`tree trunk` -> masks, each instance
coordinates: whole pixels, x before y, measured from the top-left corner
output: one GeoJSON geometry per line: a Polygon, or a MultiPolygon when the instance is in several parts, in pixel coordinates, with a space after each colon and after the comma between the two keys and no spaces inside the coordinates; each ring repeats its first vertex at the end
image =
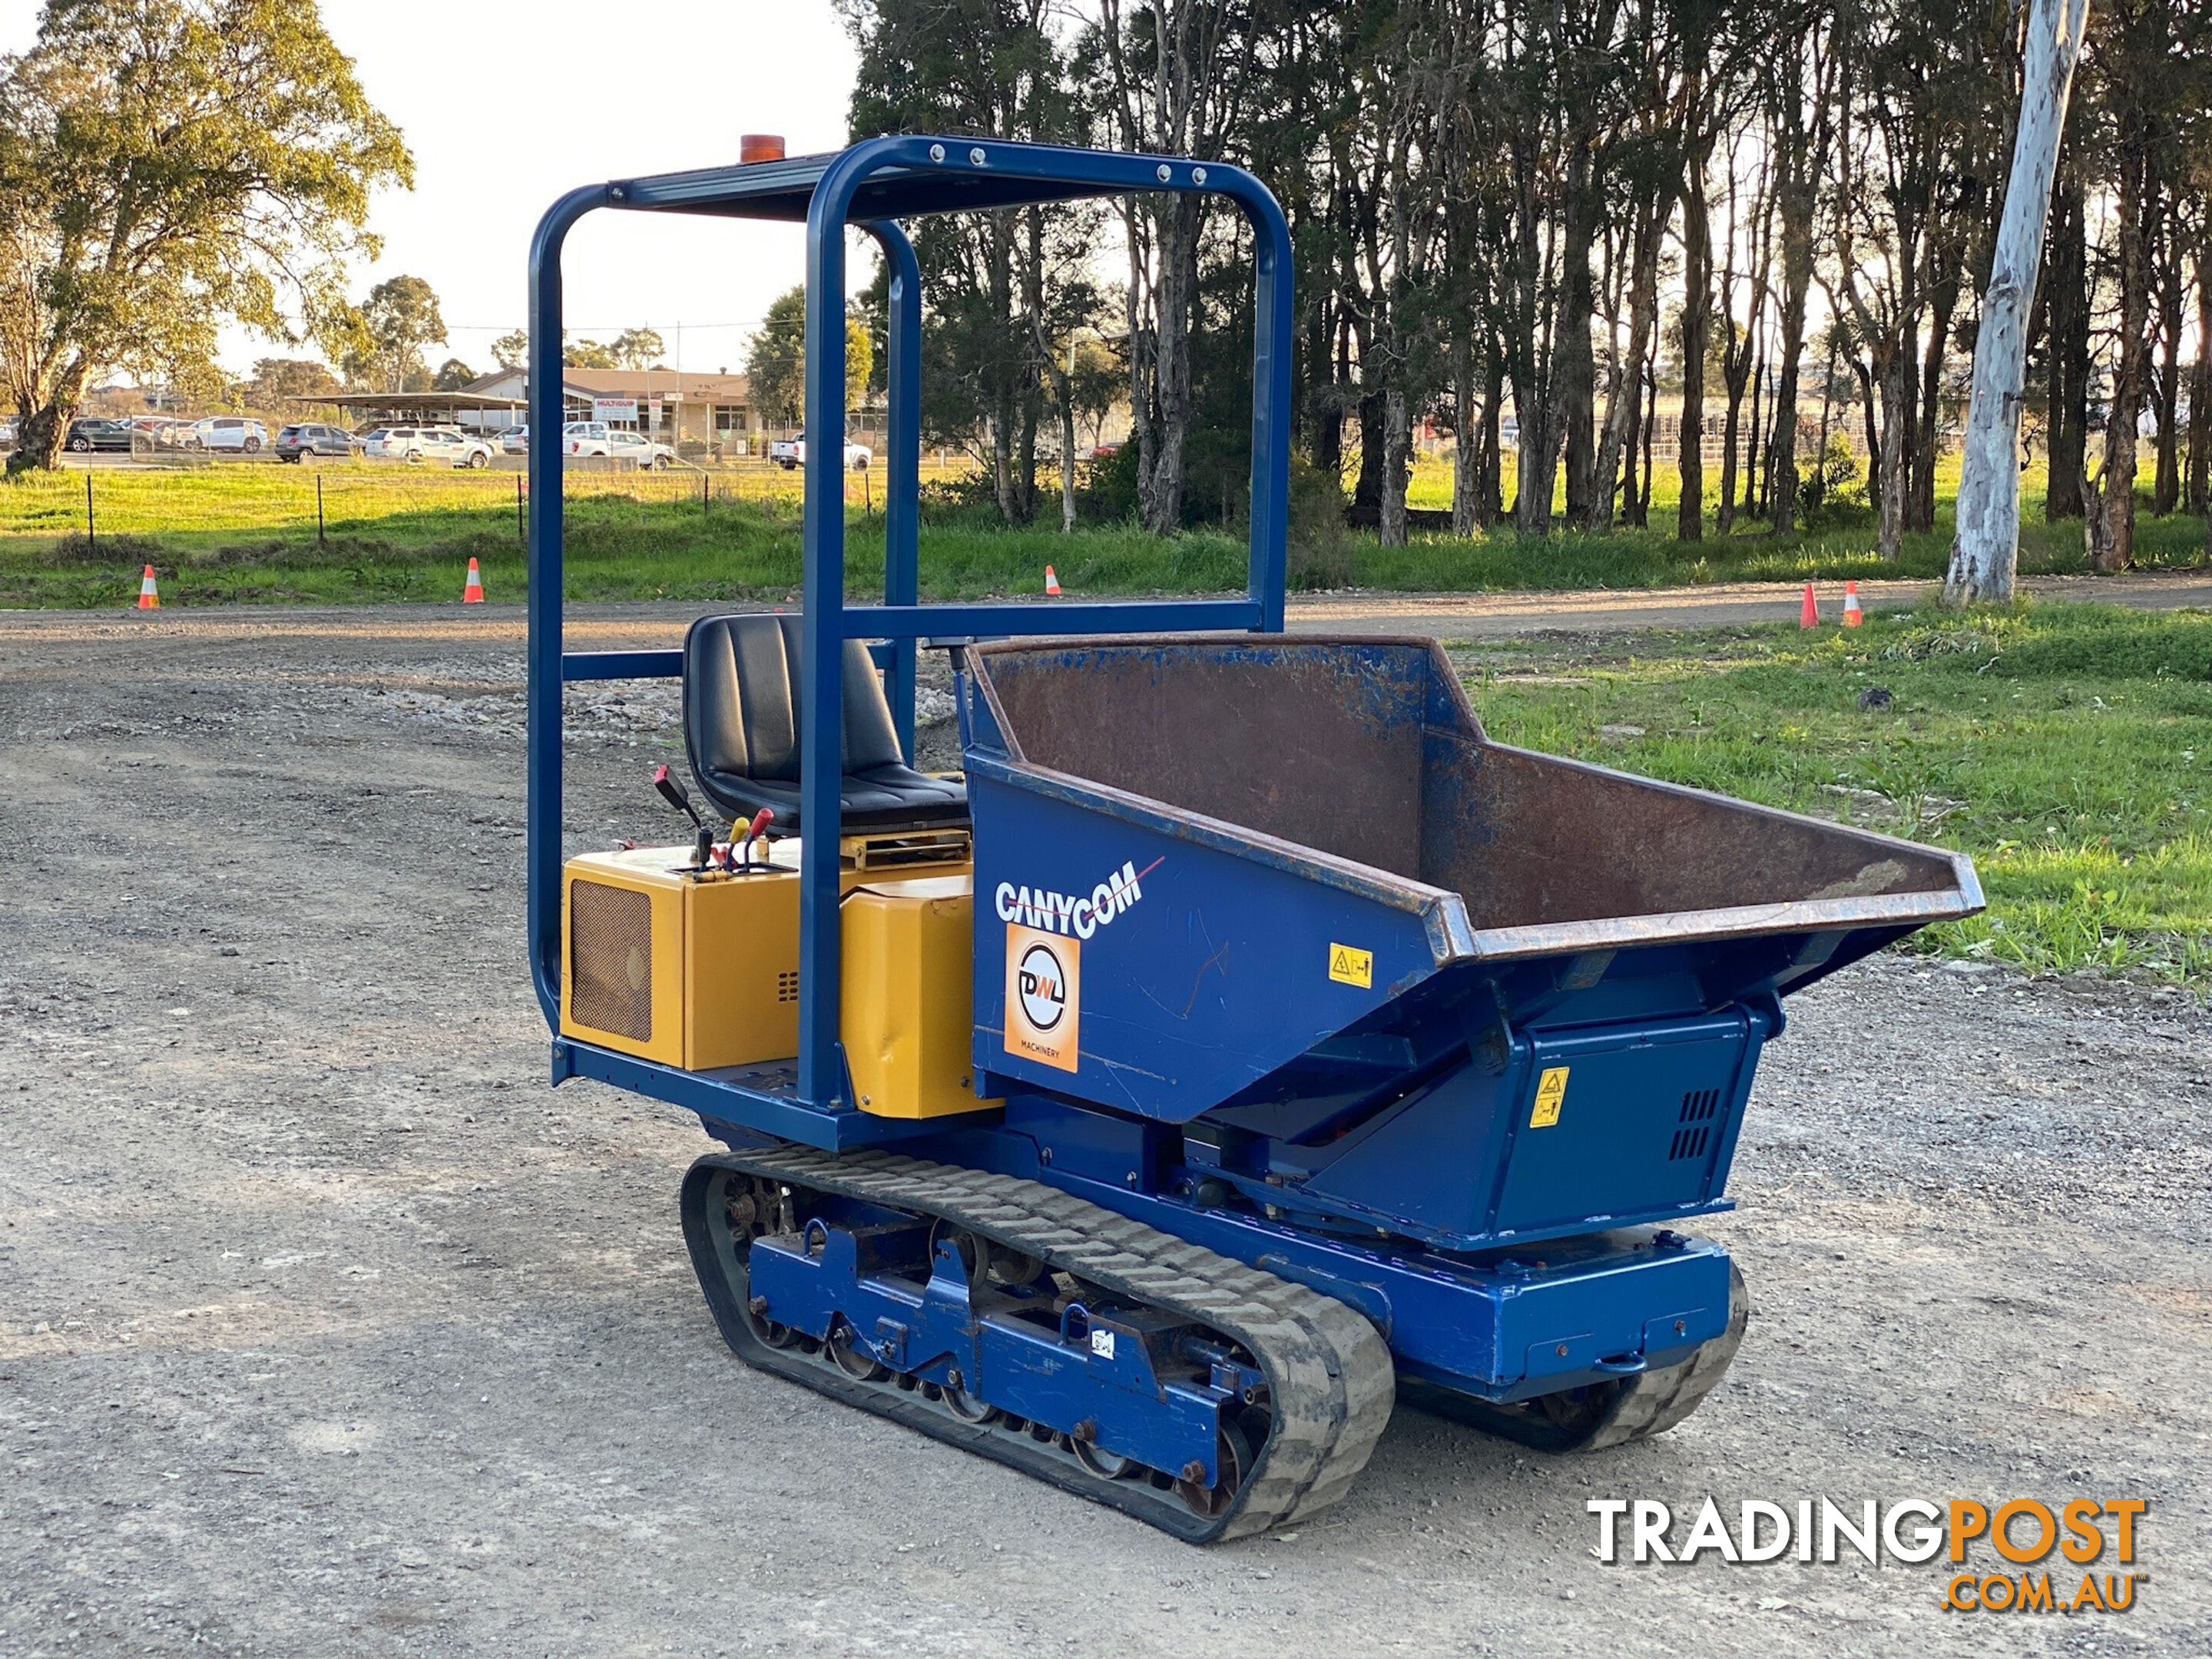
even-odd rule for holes
{"type": "Polygon", "coordinates": [[[12,474],[31,470],[53,471],[60,467],[67,428],[82,400],[81,391],[76,400],[68,402],[58,397],[25,413],[20,420],[16,447],[7,460],[7,471],[12,474]]]}
{"type": "Polygon", "coordinates": [[[2049,292],[2050,393],[2046,422],[2049,473],[2045,512],[2049,524],[2083,516],[2091,363],[2090,340],[2091,320],[2085,194],[2082,180],[2070,147],[2065,149],[2051,205],[2049,292]]]}
{"type": "Polygon", "coordinates": [[[1594,465],[1593,435],[1595,369],[1591,335],[1595,307],[1590,257],[1598,211],[1589,182],[1589,162],[1587,144],[1577,144],[1571,161],[1565,194],[1556,369],[1553,383],[1556,428],[1564,441],[1565,481],[1565,519],[1569,527],[1585,528],[1592,523],[1597,484],[1594,465]]]}
{"type": "Polygon", "coordinates": [[[1810,168],[1794,168],[1776,196],[1783,251],[1783,301],[1778,356],[1779,376],[1775,393],[1770,452],[1776,465],[1771,509],[1773,531],[1778,535],[1793,533],[1798,526],[1800,482],[1796,468],[1800,387],[1800,362],[1804,348],[1809,294],[1814,270],[1813,230],[1818,203],[1818,183],[1810,168]]]}
{"type": "Polygon", "coordinates": [[[2118,356],[2114,374],[2102,466],[2087,505],[2084,544],[2094,567],[2100,571],[2123,571],[2131,568],[2138,424],[2148,366],[2150,285],[2148,223],[2155,210],[2146,139],[2138,137],[2132,144],[2124,139],[2116,198],[2118,303],[2117,320],[2118,356]]]}
{"type": "Polygon", "coordinates": [[[1503,516],[1502,477],[1502,408],[1504,384],[1502,361],[1493,337],[1486,358],[1483,398],[1480,458],[1476,512],[1477,523],[1486,533],[1503,516]]]}
{"type": "Polygon", "coordinates": [[[1137,239],[1131,236],[1132,278],[1129,293],[1133,427],[1139,442],[1138,493],[1139,522],[1153,533],[1168,533],[1181,527],[1191,393],[1190,319],[1194,286],[1199,212],[1195,198],[1181,194],[1157,213],[1150,315],[1140,298],[1146,288],[1137,239]]]}
{"type": "Polygon", "coordinates": [[[1360,438],[1359,465],[1352,502],[1353,516],[1359,523],[1380,523],[1386,459],[1386,412],[1382,392],[1364,392],[1358,403],[1360,438]]]}
{"type": "Polygon", "coordinates": [[[1747,518],[1763,517],[1771,489],[1771,452],[1762,453],[1762,396],[1766,382],[1766,364],[1762,352],[1754,354],[1751,365],[1749,408],[1745,430],[1747,448],[1741,514],[1747,518]],[[1761,483],[1761,462],[1765,459],[1767,476],[1765,488],[1761,483]]]}
{"type": "Polygon", "coordinates": [[[1454,346],[1452,387],[1455,434],[1452,507],[1452,531],[1455,537],[1470,537],[1478,526],[1480,468],[1480,417],[1478,414],[1474,360],[1471,339],[1463,332],[1454,346]]]}
{"type": "Polygon", "coordinates": [[[1545,213],[1538,181],[1544,139],[1527,130],[1516,133],[1512,162],[1517,198],[1510,282],[1512,297],[1510,374],[1516,419],[1516,488],[1513,514],[1516,531],[1526,536],[1548,533],[1557,449],[1552,406],[1553,393],[1547,356],[1549,346],[1542,324],[1544,279],[1541,235],[1545,213]]]}
{"type": "Polygon", "coordinates": [[[1711,304],[1711,247],[1705,173],[1710,143],[1692,146],[1695,154],[1686,167],[1682,193],[1682,238],[1685,252],[1681,339],[1683,385],[1679,464],[1681,488],[1676,534],[1681,541],[1700,541],[1703,532],[1703,404],[1711,304]]]}
{"type": "Polygon", "coordinates": [[[1723,453],[1716,517],[1717,533],[1725,536],[1732,530],[1735,515],[1735,495],[1739,472],[1738,454],[1742,429],[1742,407],[1749,365],[1747,356],[1742,372],[1735,372],[1732,362],[1724,372],[1725,408],[1723,421],[1723,453]]]}
{"type": "Polygon", "coordinates": [[[2011,600],[2019,541],[2019,416],[2025,381],[2028,319],[2032,315],[2062,132],[2087,9],[2087,0],[2034,0],[2027,25],[2021,111],[1989,283],[1983,297],[1952,555],[1943,594],[1948,605],[2011,600]]]}
{"type": "Polygon", "coordinates": [[[1867,472],[1870,500],[1881,469],[1881,459],[1883,446],[1876,365],[1858,356],[1854,349],[1851,363],[1861,390],[1863,435],[1868,456],[1867,472]]]}
{"type": "Polygon", "coordinates": [[[2212,243],[2197,249],[2195,263],[2197,353],[2190,379],[2190,416],[2185,509],[2194,515],[2208,512],[2208,471],[2212,471],[2212,243]]]}
{"type": "Polygon", "coordinates": [[[1384,416],[1384,453],[1382,473],[1378,540],[1382,546],[1404,547],[1408,539],[1407,495],[1410,477],[1411,427],[1409,403],[1402,392],[1393,387],[1382,394],[1384,416]]]}
{"type": "Polygon", "coordinates": [[[1609,532],[1617,515],[1626,521],[1635,522],[1637,446],[1644,394],[1643,369],[1657,325],[1658,272],[1668,219],[1672,216],[1673,192],[1663,191],[1639,207],[1631,253],[1629,297],[1630,332],[1626,352],[1609,389],[1606,416],[1593,469],[1595,480],[1589,522],[1593,530],[1609,532]],[[1615,484],[1619,478],[1619,507],[1615,507],[1615,484]]]}
{"type": "Polygon", "coordinates": [[[1042,313],[1033,312],[1030,319],[1032,336],[1050,385],[1059,416],[1060,491],[1063,534],[1073,533],[1076,522],[1075,459],[1076,426],[1072,372],[1060,367],[1056,353],[1043,335],[1042,313]]]}
{"type": "Polygon", "coordinates": [[[2157,422],[2153,512],[2160,517],[2172,514],[2179,502],[2180,491],[2179,432],[2180,386],[2179,349],[2186,284],[2178,214],[2172,216],[2158,283],[2160,349],[2156,372],[2154,403],[2157,422]]]}
{"type": "Polygon", "coordinates": [[[1647,362],[1644,373],[1645,395],[1641,437],[1641,476],[1633,522],[1638,528],[1648,528],[1653,490],[1655,434],[1656,423],[1657,380],[1656,362],[1647,362]]]}
{"type": "Polygon", "coordinates": [[[1814,470],[1804,498],[1808,514],[1817,513],[1825,496],[1826,486],[1826,453],[1832,429],[1838,348],[1832,330],[1823,374],[1821,406],[1816,434],[1814,470]]]}
{"type": "Polygon", "coordinates": [[[1948,281],[1938,289],[1921,373],[1919,404],[1915,414],[1914,454],[1908,508],[1908,529],[1932,530],[1935,523],[1935,478],[1941,442],[1942,380],[1949,331],[1959,295],[1959,283],[1948,281]]]}
{"type": "MultiPolygon", "coordinates": [[[[1901,556],[1907,506],[1909,436],[1915,392],[1914,357],[1909,348],[1893,338],[1876,347],[1876,370],[1883,429],[1880,443],[1877,555],[1893,562],[1901,556]]],[[[1869,411],[1869,444],[1874,442],[1871,408],[1869,411]]]]}

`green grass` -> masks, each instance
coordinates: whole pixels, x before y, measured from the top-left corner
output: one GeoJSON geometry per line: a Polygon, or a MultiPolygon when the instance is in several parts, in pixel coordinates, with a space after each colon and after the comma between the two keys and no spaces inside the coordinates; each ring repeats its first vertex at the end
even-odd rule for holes
{"type": "Polygon", "coordinates": [[[1749,628],[1568,646],[1534,641],[1461,652],[1479,711],[1498,738],[1950,847],[1974,856],[1990,904],[1986,915],[1917,935],[1923,947],[2043,973],[2118,969],[2203,986],[2212,975],[2212,614],[2142,614],[2096,605],[2048,605],[1961,617],[1932,611],[1870,621],[1860,630],[1749,628]],[[1877,685],[1893,694],[1887,708],[1861,709],[1861,694],[1877,685]]]}
{"type": "MultiPolygon", "coordinates": [[[[97,471],[0,480],[0,605],[106,606],[130,603],[143,562],[155,564],[166,604],[454,599],[469,557],[479,559],[491,598],[520,599],[525,588],[514,473],[453,473],[353,463],[311,471],[273,465],[222,465],[169,471],[97,471]],[[98,535],[88,546],[83,535],[86,477],[93,477],[98,535]],[[325,529],[318,537],[315,494],[321,481],[325,529]]],[[[1805,532],[1778,538],[1757,524],[1687,544],[1672,535],[1673,502],[1655,501],[1653,530],[1521,538],[1506,528],[1468,539],[1422,533],[1407,548],[1382,548],[1370,532],[1292,551],[1295,585],[1422,592],[1651,587],[1714,582],[1941,575],[1952,537],[1946,498],[1936,529],[1911,536],[1899,561],[1877,558],[1868,509],[1848,501],[1805,532]]],[[[715,471],[702,508],[701,475],[573,474],[567,483],[568,589],[572,599],[781,599],[800,577],[798,477],[752,465],[715,471]]],[[[922,584],[932,599],[1041,592],[1048,562],[1071,593],[1234,591],[1244,585],[1243,536],[1206,532],[1154,538],[1125,523],[1084,524],[1073,537],[1059,534],[1054,497],[1041,526],[1005,528],[988,507],[933,505],[925,510],[922,584]]],[[[882,532],[871,479],[848,478],[848,576],[856,596],[880,589],[882,532]]],[[[2021,569],[2028,574],[2083,570],[2079,526],[2041,526],[2039,477],[2029,474],[2021,569]]],[[[2140,564],[2178,568],[2207,562],[2203,520],[2144,511],[2137,533],[2140,564]]],[[[1414,498],[1449,497],[1448,472],[1427,459],[1416,471],[1414,498]]]]}

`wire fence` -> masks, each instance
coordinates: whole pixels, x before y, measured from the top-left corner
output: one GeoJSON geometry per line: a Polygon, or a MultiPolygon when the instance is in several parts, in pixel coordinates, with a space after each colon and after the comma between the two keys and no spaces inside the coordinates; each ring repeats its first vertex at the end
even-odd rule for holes
{"type": "MultiPolygon", "coordinates": [[[[530,483],[520,458],[507,458],[495,468],[472,470],[356,461],[294,465],[270,460],[228,460],[179,466],[94,465],[14,481],[0,493],[0,544],[17,538],[59,538],[216,535],[331,538],[462,518],[478,529],[492,514],[511,519],[518,540],[526,529],[530,483]]],[[[648,471],[625,463],[572,460],[563,471],[563,499],[580,508],[626,503],[668,510],[696,506],[703,515],[744,504],[795,513],[804,496],[804,472],[763,461],[680,465],[648,471]]],[[[848,510],[879,514],[884,506],[881,468],[874,465],[842,475],[848,510]]],[[[965,458],[930,454],[922,464],[924,483],[973,476],[965,458]]]]}

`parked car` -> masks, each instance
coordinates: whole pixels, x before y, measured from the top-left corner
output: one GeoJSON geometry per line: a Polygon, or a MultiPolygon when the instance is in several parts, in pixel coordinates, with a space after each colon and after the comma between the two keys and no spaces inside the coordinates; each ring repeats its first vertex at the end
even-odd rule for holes
{"type": "Polygon", "coordinates": [[[193,425],[191,447],[204,451],[257,454],[268,445],[269,433],[261,422],[249,418],[225,416],[204,418],[193,425]]]}
{"type": "MultiPolygon", "coordinates": [[[[769,458],[788,471],[805,464],[806,435],[802,430],[787,440],[776,441],[770,445],[769,458]]],[[[844,465],[848,471],[864,471],[872,464],[872,452],[868,447],[848,441],[844,446],[844,465]]]]}
{"type": "Polygon", "coordinates": [[[322,424],[301,423],[285,426],[277,435],[274,450],[280,460],[298,464],[305,460],[320,457],[347,459],[353,453],[354,442],[349,433],[342,428],[322,424]]]}
{"type": "Polygon", "coordinates": [[[667,445],[654,442],[641,434],[594,421],[568,422],[563,428],[563,453],[568,456],[628,459],[646,470],[662,470],[674,462],[674,451],[667,445]]]}
{"type": "Polygon", "coordinates": [[[127,453],[132,448],[132,428],[129,420],[86,417],[72,421],[65,434],[64,447],[70,451],[81,453],[100,451],[117,451],[127,453]]]}
{"type": "Polygon", "coordinates": [[[0,449],[12,449],[17,441],[18,432],[17,419],[12,416],[0,417],[0,449]]]}
{"type": "Polygon", "coordinates": [[[480,435],[470,434],[453,426],[419,428],[416,453],[410,459],[425,462],[443,459],[454,468],[488,469],[495,453],[490,441],[480,435]]]}
{"type": "Polygon", "coordinates": [[[526,455],[528,452],[528,425],[522,424],[507,428],[497,434],[499,446],[503,453],[514,455],[526,455]]]}
{"type": "Polygon", "coordinates": [[[456,428],[438,426],[394,426],[371,432],[363,441],[363,453],[370,459],[398,459],[416,464],[442,459],[453,466],[481,469],[489,466],[493,453],[489,444],[456,428]]]}

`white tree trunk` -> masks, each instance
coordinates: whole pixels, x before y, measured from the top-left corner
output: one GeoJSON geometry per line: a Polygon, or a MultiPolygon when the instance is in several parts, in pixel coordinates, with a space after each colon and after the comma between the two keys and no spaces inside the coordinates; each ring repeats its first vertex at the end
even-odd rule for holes
{"type": "Polygon", "coordinates": [[[2089,0],[2033,0],[2027,26],[2022,102],[2012,165],[1989,285],[1984,296],[1956,514],[1956,535],[1944,592],[1946,603],[2007,602],[2012,598],[2019,540],[2018,429],[2024,382],[2026,345],[2059,143],[2089,0]]]}

